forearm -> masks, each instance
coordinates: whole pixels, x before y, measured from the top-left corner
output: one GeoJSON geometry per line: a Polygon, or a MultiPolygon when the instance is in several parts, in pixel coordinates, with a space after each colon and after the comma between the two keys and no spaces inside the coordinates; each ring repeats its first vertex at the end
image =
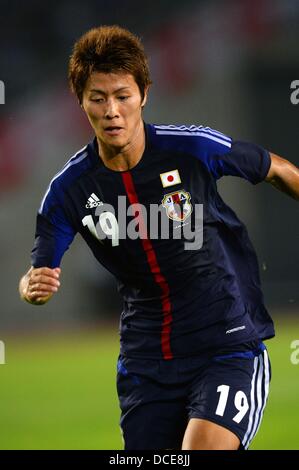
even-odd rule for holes
{"type": "Polygon", "coordinates": [[[266,178],[266,181],[272,184],[276,188],[294,198],[294,199],[299,200],[299,168],[298,168],[290,162],[274,154],[270,154],[272,162],[270,170],[266,178]]]}

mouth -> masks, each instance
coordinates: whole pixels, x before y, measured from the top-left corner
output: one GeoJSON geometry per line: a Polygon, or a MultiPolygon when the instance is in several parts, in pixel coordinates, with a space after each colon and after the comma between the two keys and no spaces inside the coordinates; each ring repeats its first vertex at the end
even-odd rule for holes
{"type": "Polygon", "coordinates": [[[122,128],[118,126],[109,126],[104,129],[105,133],[111,136],[116,136],[120,134],[123,129],[124,128],[122,128]]]}

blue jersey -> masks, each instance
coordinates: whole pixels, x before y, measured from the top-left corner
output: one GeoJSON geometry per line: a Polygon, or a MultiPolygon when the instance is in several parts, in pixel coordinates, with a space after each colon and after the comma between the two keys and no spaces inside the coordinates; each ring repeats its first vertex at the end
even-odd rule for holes
{"type": "MultiPolygon", "coordinates": [[[[224,203],[217,190],[216,181],[224,175],[239,176],[254,184],[263,181],[270,167],[269,152],[256,145],[233,140],[220,132],[201,126],[145,125],[146,143],[144,154],[136,166],[128,171],[115,171],[106,167],[99,156],[96,139],[72,157],[52,180],[42,202],[37,218],[36,236],[32,254],[32,266],[57,268],[77,232],[81,234],[98,261],[116,277],[123,300],[123,309],[120,320],[121,353],[125,356],[168,359],[198,354],[210,350],[274,336],[273,323],[264,306],[257,259],[245,227],[232,210],[224,203]],[[127,223],[131,223],[139,215],[134,231],[141,236],[107,237],[98,236],[100,226],[105,231],[101,217],[109,211],[99,212],[102,206],[113,208],[116,221],[123,216],[124,209],[119,207],[119,196],[128,206],[143,207],[147,210],[145,215],[136,211],[128,214],[127,223]],[[151,236],[151,219],[148,215],[153,204],[162,208],[161,215],[172,224],[169,237],[151,236]],[[186,249],[186,239],[177,235],[187,223],[196,231],[198,226],[196,207],[201,207],[202,241],[196,249],[186,249]]],[[[108,234],[114,220],[104,221],[108,234]]]]}

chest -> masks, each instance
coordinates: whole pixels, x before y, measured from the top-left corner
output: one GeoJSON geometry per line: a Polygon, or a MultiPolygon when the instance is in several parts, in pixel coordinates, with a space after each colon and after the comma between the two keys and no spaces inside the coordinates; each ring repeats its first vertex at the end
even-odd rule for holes
{"type": "Polygon", "coordinates": [[[163,230],[169,230],[173,233],[183,225],[188,224],[193,228],[196,222],[196,208],[200,205],[200,214],[204,209],[207,213],[211,198],[211,181],[205,170],[197,160],[182,156],[170,154],[158,155],[152,154],[147,156],[146,161],[141,165],[128,172],[114,172],[102,166],[94,169],[81,177],[70,189],[67,196],[73,222],[82,236],[87,232],[104,241],[107,236],[119,244],[119,239],[128,239],[133,240],[139,236],[154,238],[163,235],[163,230]]]}

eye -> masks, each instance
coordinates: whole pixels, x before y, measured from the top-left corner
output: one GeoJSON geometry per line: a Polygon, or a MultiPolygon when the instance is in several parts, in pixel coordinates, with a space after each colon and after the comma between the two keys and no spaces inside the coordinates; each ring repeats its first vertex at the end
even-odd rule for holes
{"type": "Polygon", "coordinates": [[[117,98],[121,101],[125,101],[130,97],[128,96],[120,96],[117,98]]]}
{"type": "Polygon", "coordinates": [[[102,98],[91,98],[91,101],[96,103],[100,103],[104,102],[104,99],[102,98]]]}

